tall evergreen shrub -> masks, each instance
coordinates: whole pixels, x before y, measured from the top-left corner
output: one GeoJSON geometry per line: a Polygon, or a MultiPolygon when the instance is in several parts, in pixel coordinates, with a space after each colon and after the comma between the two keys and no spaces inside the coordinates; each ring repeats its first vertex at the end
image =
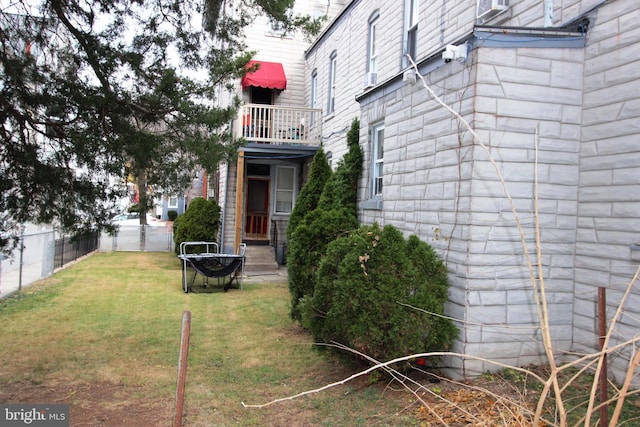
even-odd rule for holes
{"type": "Polygon", "coordinates": [[[287,230],[287,237],[289,241],[293,232],[302,219],[310,212],[316,209],[317,205],[326,183],[332,175],[332,171],[329,165],[325,152],[321,147],[314,156],[310,169],[308,179],[297,197],[295,205],[289,219],[287,230]]]}
{"type": "Polygon", "coordinates": [[[316,273],[320,261],[324,255],[327,245],[339,235],[350,232],[358,227],[358,221],[347,207],[329,210],[316,209],[304,218],[292,234],[289,244],[287,264],[289,288],[291,296],[291,318],[301,320],[299,305],[301,300],[306,296],[312,295],[315,287],[316,273]]]}
{"type": "Polygon", "coordinates": [[[346,208],[352,211],[352,214],[357,217],[357,192],[359,179],[362,173],[363,161],[364,155],[359,143],[359,138],[360,124],[357,118],[352,121],[350,129],[347,134],[347,141],[348,151],[339,162],[336,171],[327,183],[319,201],[318,206],[323,209],[346,208]]]}
{"type": "Polygon", "coordinates": [[[301,299],[312,296],[315,286],[316,272],[321,259],[324,255],[327,245],[339,236],[358,228],[357,211],[356,206],[358,181],[362,171],[362,163],[363,155],[359,143],[359,121],[354,119],[350,130],[347,135],[347,143],[349,150],[339,162],[335,172],[330,177],[325,184],[316,209],[308,213],[299,222],[292,231],[288,243],[287,262],[289,287],[291,295],[291,318],[301,321],[301,315],[299,306],[301,299]]]}
{"type": "Polygon", "coordinates": [[[301,308],[304,325],[311,330],[317,342],[339,342],[380,361],[386,361],[398,357],[421,352],[438,351],[447,347],[457,335],[457,330],[451,320],[427,313],[442,314],[447,297],[448,283],[446,268],[431,247],[414,236],[405,239],[399,230],[391,226],[380,227],[376,223],[372,226],[362,226],[355,232],[331,242],[318,268],[316,285],[313,295],[303,301],[301,308]]]}

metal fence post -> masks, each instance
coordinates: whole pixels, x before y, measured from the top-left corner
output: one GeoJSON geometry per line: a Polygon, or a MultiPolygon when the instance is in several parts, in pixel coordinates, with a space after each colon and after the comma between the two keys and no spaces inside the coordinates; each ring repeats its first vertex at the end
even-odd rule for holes
{"type": "Polygon", "coordinates": [[[18,286],[18,290],[20,291],[22,287],[23,267],[24,245],[24,227],[23,227],[21,232],[20,241],[20,248],[19,267],[18,286]]]}

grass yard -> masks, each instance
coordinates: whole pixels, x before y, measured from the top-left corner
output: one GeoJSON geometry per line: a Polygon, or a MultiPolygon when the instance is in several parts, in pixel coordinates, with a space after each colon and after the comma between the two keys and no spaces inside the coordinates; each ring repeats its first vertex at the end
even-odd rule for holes
{"type": "MultiPolygon", "coordinates": [[[[163,253],[111,253],[94,255],[0,303],[0,403],[70,403],[71,426],[144,427],[172,426],[183,311],[191,311],[191,328],[183,426],[481,426],[531,426],[530,417],[542,387],[525,374],[508,369],[460,383],[444,379],[438,383],[429,383],[425,375],[413,396],[399,382],[375,381],[381,376],[361,377],[344,385],[261,408],[244,408],[242,402],[255,406],[341,381],[357,371],[312,348],[312,337],[289,318],[289,291],[286,283],[245,283],[243,289],[224,292],[221,287],[184,295],[181,285],[181,264],[174,255],[163,253]]],[[[574,381],[564,397],[569,408],[568,425],[580,425],[594,376],[586,374],[574,381]]],[[[640,393],[627,398],[620,425],[640,426],[640,393]]],[[[547,400],[544,413],[549,425],[558,425],[552,398],[547,400]]],[[[544,367],[530,367],[540,375],[544,378],[544,367]]]]}
{"type": "Polygon", "coordinates": [[[252,284],[246,279],[243,290],[233,289],[225,293],[220,288],[208,293],[183,293],[181,286],[181,264],[174,255],[162,253],[111,253],[94,255],[0,303],[0,403],[70,403],[72,426],[166,426],[172,424],[183,310],[189,310],[192,318],[183,422],[184,426],[257,426],[416,425],[415,411],[410,396],[400,388],[390,388],[381,383],[370,387],[366,378],[317,394],[259,409],[243,408],[242,403],[259,404],[319,387],[346,377],[354,372],[313,349],[311,336],[289,319],[289,291],[286,283],[252,284]]]}

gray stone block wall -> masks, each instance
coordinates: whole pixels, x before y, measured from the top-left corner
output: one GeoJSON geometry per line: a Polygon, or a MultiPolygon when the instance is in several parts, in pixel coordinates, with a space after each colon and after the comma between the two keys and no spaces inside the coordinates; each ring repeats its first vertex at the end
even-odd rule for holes
{"type": "MultiPolygon", "coordinates": [[[[476,53],[477,69],[470,65],[450,64],[447,75],[443,66],[427,77],[441,98],[456,100],[474,97],[474,103],[453,103],[482,135],[496,164],[492,164],[486,151],[470,142],[470,137],[458,137],[456,120],[425,93],[421,85],[405,86],[394,96],[388,95],[363,106],[363,118],[374,117],[373,111],[386,111],[385,124],[384,207],[382,211],[362,209],[363,222],[375,221],[396,226],[408,234],[415,234],[432,245],[447,262],[452,276],[448,314],[466,322],[465,331],[456,347],[465,354],[516,364],[545,361],[539,333],[538,313],[524,251],[512,209],[495,169],[500,170],[518,213],[530,259],[536,264],[534,221],[534,176],[535,142],[539,143],[538,190],[543,242],[543,275],[547,281],[552,339],[560,351],[570,348],[573,295],[572,268],[577,209],[579,146],[575,109],[580,103],[579,90],[555,88],[568,80],[556,76],[583,73],[575,52],[549,54],[545,49],[510,50],[481,48],[476,53]]],[[[492,368],[487,362],[467,360],[459,363],[465,374],[473,375],[492,368]]],[[[366,199],[369,189],[368,167],[361,182],[361,196],[366,199]]],[[[364,141],[365,163],[371,160],[364,141]]],[[[366,129],[370,123],[363,119],[362,126],[366,129]]],[[[450,359],[449,364],[454,367],[458,362],[450,359]]]]}
{"type": "MultiPolygon", "coordinates": [[[[585,61],[581,156],[579,173],[580,185],[578,212],[576,255],[576,300],[574,314],[574,352],[593,352],[598,348],[596,315],[598,286],[607,289],[607,319],[610,324],[625,291],[636,271],[640,257],[635,257],[630,245],[640,242],[640,100],[640,29],[637,25],[640,15],[640,3],[629,0],[624,0],[602,7],[595,16],[595,25],[590,33],[585,61]]],[[[613,336],[614,344],[637,337],[640,314],[640,293],[637,282],[621,312],[622,317],[613,336]]],[[[632,350],[630,345],[626,351],[616,352],[609,357],[611,370],[620,379],[626,370],[632,350]]]]}
{"type": "MultiPolygon", "coordinates": [[[[597,286],[604,283],[610,290],[609,316],[640,260],[640,251],[631,251],[630,243],[639,243],[640,179],[639,171],[640,62],[640,5],[635,0],[619,0],[604,4],[593,13],[586,48],[477,48],[467,63],[440,64],[431,68],[426,80],[445,101],[464,116],[483,139],[506,182],[524,230],[524,240],[533,264],[540,262],[549,305],[552,341],[559,354],[567,350],[592,351],[598,339],[594,336],[597,286]],[[535,252],[534,161],[538,158],[538,206],[542,252],[539,260],[535,252]]],[[[308,70],[318,69],[320,97],[326,95],[326,68],[330,52],[337,49],[340,73],[339,113],[325,119],[326,149],[333,151],[335,162],[345,150],[340,133],[356,113],[361,119],[361,144],[365,153],[365,165],[359,189],[360,220],[367,223],[391,224],[430,243],[447,262],[452,282],[447,313],[460,321],[463,332],[451,350],[472,356],[493,357],[504,363],[521,364],[544,362],[533,287],[515,217],[486,152],[474,143],[469,132],[458,133],[458,122],[426,93],[420,83],[385,87],[362,99],[356,110],[352,99],[361,92],[365,63],[364,32],[346,31],[352,25],[362,29],[372,11],[378,8],[384,20],[379,82],[401,73],[402,1],[389,2],[377,1],[356,2],[342,24],[318,44],[308,59],[308,70]],[[382,199],[370,199],[370,126],[382,120],[385,125],[384,188],[382,199]]],[[[475,0],[420,4],[419,57],[430,56],[472,28],[475,0]]],[[[542,3],[525,0],[512,3],[509,13],[499,20],[506,25],[542,27],[542,3]]],[[[567,23],[602,3],[598,0],[568,0],[554,6],[554,26],[567,23]]],[[[636,334],[640,303],[636,290],[624,311],[617,335],[621,339],[636,334]]],[[[496,367],[480,360],[451,358],[446,364],[462,374],[477,374],[496,367]]],[[[624,372],[624,354],[611,360],[616,373],[624,372]]]]}

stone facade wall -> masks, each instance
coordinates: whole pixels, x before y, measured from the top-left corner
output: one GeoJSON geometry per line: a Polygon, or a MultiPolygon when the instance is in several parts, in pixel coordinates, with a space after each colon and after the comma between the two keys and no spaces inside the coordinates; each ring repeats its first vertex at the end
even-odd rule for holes
{"type": "MultiPolygon", "coordinates": [[[[466,63],[444,63],[438,55],[445,45],[472,34],[476,1],[420,2],[417,61],[422,61],[426,82],[443,100],[468,121],[487,147],[485,151],[458,119],[434,101],[420,82],[403,82],[402,39],[405,1],[353,0],[306,53],[305,100],[308,106],[311,74],[315,71],[318,77],[317,107],[327,109],[329,58],[335,51],[338,71],[335,113],[323,116],[323,143],[325,151],[333,153],[333,167],[346,151],[346,133],[354,116],[361,119],[360,141],[366,157],[359,190],[360,220],[365,223],[391,224],[430,243],[448,264],[452,284],[447,313],[458,320],[461,334],[452,351],[515,365],[545,362],[536,296],[541,296],[540,285],[544,282],[544,296],[549,308],[550,335],[557,355],[567,351],[592,352],[597,346],[596,300],[597,286],[607,286],[610,317],[640,262],[640,251],[632,250],[640,241],[639,113],[640,7],[636,1],[564,0],[555,3],[553,25],[566,23],[593,9],[586,47],[541,47],[531,35],[526,46],[491,47],[476,43],[466,63]],[[378,88],[365,89],[362,82],[366,71],[367,22],[376,10],[380,16],[378,88]],[[383,197],[371,198],[371,128],[379,122],[385,124],[383,197]],[[541,255],[536,252],[536,223],[540,223],[541,255]]],[[[489,25],[542,27],[544,7],[539,0],[513,1],[510,10],[489,25]]],[[[637,335],[640,299],[635,289],[623,312],[615,340],[629,339],[637,335]]],[[[451,358],[445,362],[453,374],[476,375],[496,366],[479,360],[451,358]]],[[[619,376],[626,368],[629,352],[612,357],[613,372],[619,376]]]]}
{"type": "MultiPolygon", "coordinates": [[[[459,111],[488,146],[487,153],[451,114],[435,103],[420,84],[392,83],[366,94],[358,78],[366,69],[366,32],[347,31],[351,27],[366,28],[367,19],[376,8],[382,20],[384,47],[377,83],[388,81],[402,73],[401,58],[403,2],[352,2],[352,7],[308,54],[308,70],[318,70],[320,98],[324,92],[329,55],[335,51],[349,75],[339,74],[343,82],[337,101],[339,114],[326,118],[325,131],[331,134],[346,127],[352,113],[353,96],[360,98],[361,144],[365,152],[365,165],[359,191],[361,221],[393,225],[430,243],[446,260],[453,278],[448,313],[466,324],[453,350],[517,365],[544,361],[536,300],[543,279],[553,346],[558,351],[593,351],[597,342],[595,298],[598,283],[610,286],[610,315],[640,261],[640,252],[629,249],[640,243],[638,223],[640,175],[638,171],[638,89],[639,31],[634,27],[640,7],[630,0],[606,4],[593,0],[567,0],[555,5],[553,25],[570,22],[593,8],[586,48],[537,46],[500,48],[477,45],[467,63],[435,64],[425,74],[430,85],[454,110],[459,111]],[[377,123],[385,123],[383,198],[377,200],[370,198],[371,126],[377,123]],[[518,222],[495,169],[502,175],[518,216],[518,222]],[[541,256],[536,255],[536,221],[540,224],[541,256]],[[532,283],[526,258],[534,266],[532,283]]],[[[470,30],[474,16],[467,11],[475,2],[420,5],[419,58],[432,55],[470,30]]],[[[496,21],[504,25],[541,26],[544,20],[541,2],[520,1],[496,21]]],[[[621,335],[632,338],[639,304],[636,290],[622,317],[621,335]]],[[[478,374],[493,366],[483,362],[449,360],[450,365],[465,374],[478,374]]],[[[341,140],[328,138],[325,148],[339,158],[341,140]]],[[[617,363],[616,372],[624,370],[625,355],[617,363]]]]}
{"type": "MultiPolygon", "coordinates": [[[[540,147],[538,154],[539,206],[543,247],[542,266],[551,311],[552,335],[559,349],[568,351],[571,341],[571,319],[573,288],[571,268],[576,224],[580,109],[581,93],[573,79],[561,76],[575,76],[579,86],[582,70],[581,49],[515,49],[479,48],[466,64],[452,63],[441,66],[424,76],[439,97],[471,123],[489,149],[482,149],[460,122],[433,99],[420,83],[402,86],[394,93],[362,104],[362,125],[365,130],[373,123],[383,120],[385,127],[383,209],[362,209],[362,221],[390,224],[431,244],[447,262],[451,273],[452,284],[448,314],[466,323],[454,351],[519,365],[542,361],[541,338],[533,288],[515,216],[496,169],[503,177],[517,213],[532,264],[537,262],[534,227],[534,174],[537,140],[540,147]]],[[[493,367],[488,363],[451,359],[449,364],[469,375],[481,373],[493,367]]],[[[367,199],[369,192],[370,146],[365,144],[365,171],[361,185],[361,199],[367,199]]]]}
{"type": "MultiPolygon", "coordinates": [[[[640,252],[632,250],[632,245],[640,243],[640,73],[640,28],[637,24],[640,20],[640,3],[632,0],[620,0],[605,6],[598,10],[585,54],[584,89],[579,175],[580,183],[578,214],[576,255],[574,329],[574,350],[578,352],[592,352],[598,347],[597,308],[598,287],[606,288],[607,316],[609,324],[640,263],[640,252]]],[[[637,282],[624,307],[616,332],[612,337],[615,344],[638,336],[638,320],[640,316],[640,290],[637,282]]],[[[629,351],[613,353],[609,360],[614,372],[624,372],[632,355],[629,351]]]]}
{"type": "MultiPolygon", "coordinates": [[[[578,177],[582,91],[583,49],[561,48],[523,48],[515,49],[479,48],[477,52],[477,69],[474,126],[481,134],[496,164],[491,164],[489,153],[474,145],[469,211],[471,229],[468,258],[469,321],[471,325],[484,322],[481,328],[469,327],[467,354],[473,354],[477,351],[491,359],[524,365],[545,360],[541,345],[542,339],[536,297],[545,297],[548,309],[551,338],[557,352],[567,351],[571,345],[571,313],[573,306],[573,262],[577,216],[578,177]],[[507,199],[494,167],[499,169],[512,202],[507,199]],[[536,252],[536,222],[540,223],[540,257],[536,252]],[[531,281],[529,262],[536,280],[531,281]],[[540,291],[544,284],[544,296],[540,291]],[[498,327],[486,325],[509,325],[498,327]]],[[[490,366],[483,363],[468,363],[467,371],[481,372],[490,366]]]]}

